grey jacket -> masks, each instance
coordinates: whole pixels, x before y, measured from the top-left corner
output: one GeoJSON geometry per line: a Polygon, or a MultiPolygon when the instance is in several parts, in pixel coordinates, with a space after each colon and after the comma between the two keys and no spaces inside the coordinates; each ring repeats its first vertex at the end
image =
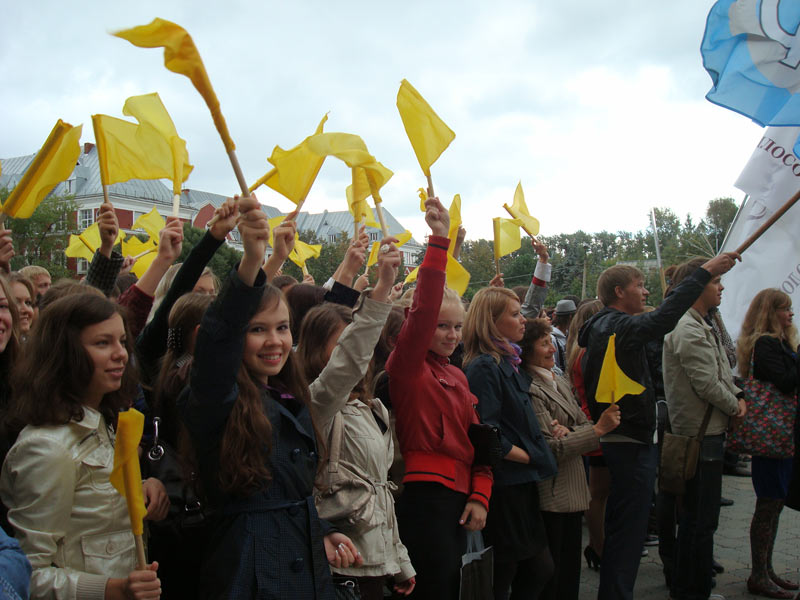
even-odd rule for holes
{"type": "MultiPolygon", "coordinates": [[[[358,532],[341,529],[352,541],[363,557],[364,563],[362,567],[334,569],[339,574],[370,577],[397,575],[400,582],[415,575],[406,549],[400,540],[395,514],[392,483],[388,481],[388,473],[394,457],[394,449],[388,412],[379,399],[371,400],[371,406],[357,399],[350,399],[350,392],[364,376],[387,317],[392,308],[391,304],[378,302],[362,296],[353,313],[353,321],[342,333],[327,365],[310,387],[313,415],[323,437],[329,447],[334,417],[339,412],[343,419],[343,432],[340,460],[359,466],[368,475],[376,493],[374,513],[368,529],[358,532]],[[382,432],[376,419],[380,419],[388,428],[382,432]]],[[[315,499],[319,507],[321,499],[315,487],[315,499]]]]}
{"type": "Polygon", "coordinates": [[[547,295],[547,284],[550,280],[551,276],[552,267],[550,263],[545,263],[537,262],[531,284],[530,284],[523,302],[521,306],[521,312],[524,317],[531,319],[537,318],[547,295]]]}
{"type": "Polygon", "coordinates": [[[723,347],[711,328],[696,309],[690,308],[679,321],[674,330],[665,337],[662,359],[665,390],[672,432],[679,435],[696,436],[709,402],[714,406],[706,435],[716,435],[727,431],[729,417],[738,413],[738,402],[737,395],[741,390],[734,385],[730,365],[723,347]]]}
{"type": "Polygon", "coordinates": [[[563,513],[587,510],[591,499],[581,455],[599,447],[599,439],[595,433],[592,424],[588,421],[571,391],[569,383],[560,375],[555,378],[557,389],[556,391],[538,374],[534,372],[530,388],[532,403],[544,437],[555,457],[558,465],[558,472],[554,479],[538,482],[541,511],[563,513]],[[560,439],[555,439],[551,434],[551,422],[555,419],[560,424],[572,430],[568,435],[560,439]]]}

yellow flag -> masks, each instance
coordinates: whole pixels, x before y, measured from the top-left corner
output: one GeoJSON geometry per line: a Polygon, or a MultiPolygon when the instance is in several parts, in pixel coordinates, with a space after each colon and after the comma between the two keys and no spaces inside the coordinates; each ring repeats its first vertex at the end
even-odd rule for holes
{"type": "Polygon", "coordinates": [[[359,135],[337,132],[315,134],[307,139],[308,147],[315,153],[322,157],[333,156],[340,159],[351,168],[376,162],[374,157],[369,153],[366,144],[359,135]]]}
{"type": "Polygon", "coordinates": [[[393,176],[393,172],[379,162],[375,161],[359,167],[352,168],[354,196],[358,201],[366,199],[372,192],[372,184],[379,191],[389,180],[393,176]]]}
{"type": "Polygon", "coordinates": [[[595,394],[595,400],[599,403],[615,403],[627,394],[638,395],[645,391],[645,387],[628,377],[617,364],[615,353],[615,340],[616,334],[612,334],[609,338],[601,369],[595,394]]]}
{"type": "Polygon", "coordinates": [[[461,201],[460,194],[456,194],[449,209],[449,214],[450,224],[448,234],[448,238],[450,241],[448,249],[448,253],[452,255],[454,250],[459,228],[462,223],[461,212],[461,201]]]}
{"type": "Polygon", "coordinates": [[[132,229],[143,229],[156,244],[159,237],[159,233],[166,225],[165,220],[158,212],[154,205],[153,208],[147,213],[137,218],[133,224],[132,229]]]}
{"type": "Polygon", "coordinates": [[[286,219],[287,215],[279,215],[268,220],[269,230],[269,235],[268,242],[271,247],[274,247],[274,238],[273,233],[275,228],[276,228],[286,219]]]}
{"type": "Polygon", "coordinates": [[[425,203],[428,198],[427,191],[425,188],[418,188],[418,192],[420,200],[420,209],[424,214],[427,210],[425,203]]]}
{"type": "Polygon", "coordinates": [[[136,236],[131,236],[128,240],[122,243],[122,255],[126,257],[136,257],[136,261],[130,271],[140,278],[146,271],[157,255],[158,246],[157,241],[151,238],[144,242],[140,241],[136,236]]]}
{"type": "Polygon", "coordinates": [[[138,447],[142,436],[144,423],[144,415],[135,409],[130,410],[119,413],[116,434],[113,470],[110,476],[110,482],[126,500],[132,529],[134,535],[143,535],[143,519],[147,511],[145,506],[138,453],[138,447]]]}
{"type": "Polygon", "coordinates": [[[160,147],[160,140],[165,140],[171,156],[173,189],[173,194],[181,194],[181,183],[186,181],[193,168],[190,163],[185,141],[179,137],[173,122],[157,93],[145,94],[147,95],[134,96],[127,99],[123,107],[123,114],[136,118],[139,123],[137,138],[143,150],[149,154],[156,151],[155,145],[160,147]]]}
{"type": "Polygon", "coordinates": [[[303,268],[307,260],[319,257],[322,246],[320,245],[311,245],[301,241],[296,234],[294,247],[288,257],[291,261],[295,263],[298,267],[303,268]]]}
{"type": "Polygon", "coordinates": [[[494,238],[494,257],[496,261],[501,257],[511,253],[517,250],[521,247],[521,238],[519,229],[521,222],[516,219],[506,219],[497,217],[493,218],[494,238]]]}
{"type": "MultiPolygon", "coordinates": [[[[370,253],[367,262],[367,268],[377,263],[380,246],[380,241],[375,241],[372,245],[370,253]]],[[[396,247],[400,247],[406,243],[411,239],[412,235],[410,231],[406,230],[403,232],[396,236],[398,241],[395,245],[396,247]]]]}
{"type": "Polygon", "coordinates": [[[173,160],[172,149],[168,141],[161,136],[152,128],[143,129],[135,123],[96,113],[92,117],[97,147],[101,178],[104,185],[109,185],[134,179],[169,179],[173,177],[173,160]]]}
{"type": "MultiPolygon", "coordinates": [[[[470,278],[470,273],[451,255],[447,254],[446,277],[446,285],[450,288],[457,292],[459,296],[463,296],[469,284],[470,278]]],[[[407,276],[404,282],[406,284],[416,281],[418,274],[419,267],[417,267],[407,276]]]]}
{"type": "Polygon", "coordinates": [[[29,218],[38,206],[57,184],[67,179],[74,169],[81,152],[79,141],[81,136],[82,126],[73,127],[59,119],[44,144],[2,206],[2,212],[11,218],[29,218]]]}
{"type": "Polygon", "coordinates": [[[230,135],[218,101],[199,53],[190,35],[179,25],[156,17],[151,23],[125,30],[118,31],[112,34],[126,40],[136,46],[147,48],[164,47],[164,63],[167,69],[189,78],[206,103],[210,111],[215,125],[228,152],[235,150],[235,145],[230,135]]]}
{"type": "MultiPolygon", "coordinates": [[[[308,145],[309,136],[296,146],[289,150],[284,150],[276,145],[267,161],[275,167],[259,181],[281,194],[296,204],[305,200],[326,158],[311,150],[308,145]]],[[[314,135],[322,133],[324,125],[327,120],[326,114],[320,122],[314,135]]]]}
{"type": "Polygon", "coordinates": [[[379,223],[375,221],[373,210],[364,199],[356,202],[353,199],[353,185],[346,187],[346,195],[348,204],[348,208],[354,219],[354,223],[360,223],[364,219],[365,224],[371,227],[380,228],[379,223]]]}
{"type": "Polygon", "coordinates": [[[430,175],[430,167],[455,138],[455,134],[438,116],[427,102],[407,80],[403,79],[397,95],[397,107],[409,139],[422,169],[425,175],[430,175]]]}
{"type": "MultiPolygon", "coordinates": [[[[78,235],[70,235],[69,244],[65,252],[65,256],[76,258],[84,258],[91,262],[94,256],[95,251],[99,248],[102,242],[99,230],[98,223],[94,222],[78,235]]],[[[125,234],[120,230],[114,243],[115,245],[125,238],[125,234]]]]}
{"type": "Polygon", "coordinates": [[[512,217],[521,221],[521,225],[526,232],[531,236],[536,236],[539,232],[540,224],[538,220],[531,216],[526,205],[522,188],[520,181],[515,191],[513,204],[509,207],[506,203],[503,206],[512,217]]]}

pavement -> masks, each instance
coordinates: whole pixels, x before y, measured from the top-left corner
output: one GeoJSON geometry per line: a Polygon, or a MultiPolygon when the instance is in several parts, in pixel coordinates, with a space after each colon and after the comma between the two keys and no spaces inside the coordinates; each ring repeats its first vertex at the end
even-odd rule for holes
{"type": "MultiPolygon", "coordinates": [[[[716,576],[717,584],[712,593],[723,595],[728,600],[757,599],[746,590],[746,581],[750,571],[750,557],[749,528],[755,504],[755,496],[750,478],[725,475],[723,479],[722,496],[735,500],[733,506],[721,508],[720,521],[715,538],[715,558],[725,567],[725,572],[716,576]]],[[[773,557],[775,571],[780,576],[793,581],[800,581],[800,512],[785,508],[781,515],[780,526],[773,557]]],[[[649,600],[669,600],[669,593],[665,584],[657,546],[650,546],[648,557],[642,558],[635,587],[635,598],[649,600]]],[[[599,573],[588,569],[584,560],[582,567],[580,600],[592,600],[596,599],[599,573]]],[[[584,547],[589,535],[584,528],[584,547]]]]}

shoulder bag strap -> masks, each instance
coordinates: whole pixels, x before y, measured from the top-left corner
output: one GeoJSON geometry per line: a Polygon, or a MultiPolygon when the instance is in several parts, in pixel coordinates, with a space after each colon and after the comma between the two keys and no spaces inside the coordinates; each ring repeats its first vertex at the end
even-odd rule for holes
{"type": "Polygon", "coordinates": [[[713,405],[712,406],[709,402],[700,428],[696,438],[698,442],[702,442],[710,420],[713,409],[713,405]]]}

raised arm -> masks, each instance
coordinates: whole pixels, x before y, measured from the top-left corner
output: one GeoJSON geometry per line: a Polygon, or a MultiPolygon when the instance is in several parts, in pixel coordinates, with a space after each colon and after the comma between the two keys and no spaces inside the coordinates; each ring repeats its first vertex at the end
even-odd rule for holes
{"type": "Polygon", "coordinates": [[[532,245],[539,257],[534,272],[531,283],[528,289],[524,300],[521,306],[521,312],[526,318],[530,319],[537,318],[546,298],[547,292],[547,284],[550,280],[552,267],[549,261],[549,254],[545,245],[539,242],[536,238],[532,238],[532,245]]]}

